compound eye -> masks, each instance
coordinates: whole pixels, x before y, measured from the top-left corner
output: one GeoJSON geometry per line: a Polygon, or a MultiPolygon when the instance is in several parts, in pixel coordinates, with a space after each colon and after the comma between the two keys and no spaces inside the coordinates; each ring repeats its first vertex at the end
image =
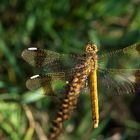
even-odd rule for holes
{"type": "Polygon", "coordinates": [[[89,43],[89,44],[86,45],[86,52],[88,53],[92,53],[92,52],[96,53],[98,50],[96,45],[94,44],[89,43]]]}

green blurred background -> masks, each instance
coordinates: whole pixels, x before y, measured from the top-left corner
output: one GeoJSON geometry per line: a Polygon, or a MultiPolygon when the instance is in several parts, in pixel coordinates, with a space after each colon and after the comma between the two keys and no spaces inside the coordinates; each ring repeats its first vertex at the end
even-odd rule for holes
{"type": "MultiPolygon", "coordinates": [[[[56,102],[50,98],[42,96],[38,91],[31,92],[25,87],[25,83],[28,78],[34,74],[34,69],[21,59],[21,53],[25,48],[32,47],[38,47],[56,51],[60,53],[75,53],[77,54],[83,52],[85,44],[88,42],[94,42],[104,51],[119,49],[140,41],[140,1],[138,0],[90,0],[85,1],[75,0],[62,0],[58,1],[50,0],[35,0],[37,1],[30,0],[26,1],[22,0],[1,0],[0,3],[0,140],[47,140],[47,133],[51,122],[49,116],[55,117],[54,116],[56,112],[54,108],[58,108],[56,102]]],[[[76,140],[80,139],[99,140],[126,140],[124,139],[136,140],[140,139],[140,108],[140,98],[138,95],[128,96],[117,96],[107,99],[104,95],[100,95],[100,109],[101,121],[98,129],[90,130],[92,126],[90,102],[90,96],[81,94],[77,109],[73,114],[71,119],[65,123],[65,128],[63,133],[59,139],[64,140],[76,140]]]]}

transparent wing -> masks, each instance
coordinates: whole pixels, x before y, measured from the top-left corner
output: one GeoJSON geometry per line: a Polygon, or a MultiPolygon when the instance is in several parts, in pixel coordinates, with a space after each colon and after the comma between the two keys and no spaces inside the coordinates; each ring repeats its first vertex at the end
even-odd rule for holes
{"type": "Polygon", "coordinates": [[[35,67],[41,68],[39,69],[45,72],[49,70],[58,71],[62,71],[62,69],[66,69],[73,68],[77,63],[81,63],[85,58],[84,56],[68,54],[59,54],[59,53],[47,50],[35,48],[27,48],[29,49],[25,49],[22,53],[22,58],[31,65],[35,67]]]}
{"type": "Polygon", "coordinates": [[[57,95],[60,93],[65,93],[65,87],[70,83],[75,72],[75,71],[71,72],[65,72],[67,73],[62,72],[52,73],[48,73],[45,75],[35,75],[31,77],[31,78],[26,81],[26,87],[30,90],[35,90],[41,88],[43,89],[43,93],[46,95],[52,96],[57,95]]]}
{"type": "Polygon", "coordinates": [[[66,83],[70,82],[77,69],[80,69],[80,64],[84,61],[85,57],[83,55],[81,56],[77,55],[61,54],[51,51],[42,49],[34,48],[28,48],[22,52],[22,58],[31,65],[37,68],[38,73],[42,74],[33,76],[29,79],[28,79],[26,83],[26,87],[31,90],[35,90],[41,88],[43,89],[43,93],[47,95],[52,95],[59,94],[59,91],[63,91],[59,88],[60,86],[63,90],[66,85],[67,85],[66,83]],[[56,85],[60,85],[59,87],[56,85]],[[77,66],[76,68],[74,67],[77,66]],[[50,72],[51,70],[51,74],[50,72]]]}
{"type": "Polygon", "coordinates": [[[104,68],[108,68],[129,69],[139,69],[140,67],[140,43],[136,43],[136,44],[129,46],[123,49],[117,50],[113,52],[108,53],[104,55],[99,56],[98,60],[99,62],[99,68],[103,69],[104,68]]]}
{"type": "Polygon", "coordinates": [[[140,75],[140,70],[138,69],[129,70],[123,69],[99,69],[98,76],[98,87],[104,91],[111,93],[118,94],[124,94],[135,93],[135,90],[140,87],[140,81],[139,83],[140,75]]]}
{"type": "Polygon", "coordinates": [[[134,93],[136,88],[139,88],[140,86],[139,80],[137,79],[140,79],[140,43],[139,43],[132,45],[123,49],[118,50],[101,56],[99,56],[98,63],[99,66],[98,67],[99,74],[98,75],[99,80],[97,81],[99,82],[98,86],[100,86],[101,84],[102,88],[100,89],[108,89],[107,92],[115,93],[119,94],[128,93],[134,93]]]}

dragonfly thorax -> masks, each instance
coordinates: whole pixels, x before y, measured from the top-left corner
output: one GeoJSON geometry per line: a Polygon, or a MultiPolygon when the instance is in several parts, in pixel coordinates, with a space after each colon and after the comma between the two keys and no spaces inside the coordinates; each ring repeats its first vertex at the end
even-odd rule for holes
{"type": "Polygon", "coordinates": [[[87,58],[88,56],[87,62],[90,67],[90,69],[97,69],[97,54],[95,54],[99,51],[98,50],[96,45],[91,43],[92,44],[87,44],[86,47],[86,52],[87,58]]]}

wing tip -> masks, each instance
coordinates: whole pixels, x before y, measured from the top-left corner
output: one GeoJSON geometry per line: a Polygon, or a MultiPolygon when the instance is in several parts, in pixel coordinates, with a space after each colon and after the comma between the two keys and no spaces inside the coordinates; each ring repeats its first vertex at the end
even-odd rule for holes
{"type": "Polygon", "coordinates": [[[34,76],[32,76],[26,81],[26,87],[30,90],[32,91],[39,88],[38,86],[37,83],[38,83],[37,81],[38,81],[38,78],[40,77],[40,75],[34,75],[34,76]],[[37,82],[37,83],[36,82],[37,82]]]}
{"type": "Polygon", "coordinates": [[[28,52],[29,54],[29,51],[35,51],[39,49],[35,47],[32,47],[28,48],[22,51],[21,56],[23,59],[25,55],[26,56],[28,52]]]}
{"type": "Polygon", "coordinates": [[[25,61],[25,55],[27,51],[26,49],[22,51],[21,56],[25,61]]]}

